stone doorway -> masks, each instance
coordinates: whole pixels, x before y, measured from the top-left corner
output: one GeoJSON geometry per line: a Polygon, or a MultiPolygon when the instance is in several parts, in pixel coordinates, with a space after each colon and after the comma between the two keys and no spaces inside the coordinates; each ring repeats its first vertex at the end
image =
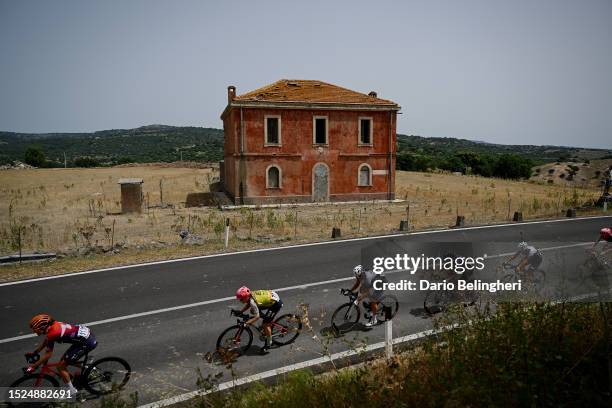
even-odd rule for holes
{"type": "Polygon", "coordinates": [[[323,163],[317,163],[313,168],[313,183],[312,202],[325,202],[329,201],[329,169],[327,165],[323,163]]]}

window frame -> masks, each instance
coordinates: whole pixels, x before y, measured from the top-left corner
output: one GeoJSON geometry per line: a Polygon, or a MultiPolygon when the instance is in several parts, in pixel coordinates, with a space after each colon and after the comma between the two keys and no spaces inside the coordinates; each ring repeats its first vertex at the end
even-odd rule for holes
{"type": "Polygon", "coordinates": [[[372,187],[373,185],[373,171],[371,166],[367,163],[363,163],[358,166],[357,182],[357,186],[360,187],[372,187]],[[367,167],[369,172],[368,175],[369,176],[368,183],[370,184],[361,184],[361,171],[363,167],[367,167]]]}
{"type": "Polygon", "coordinates": [[[282,171],[279,165],[275,164],[272,164],[266,167],[266,189],[270,189],[275,190],[282,189],[282,171]],[[276,168],[278,171],[278,187],[274,187],[270,186],[270,183],[269,172],[271,168],[276,168]]]}
{"type": "Polygon", "coordinates": [[[264,146],[278,147],[282,146],[282,132],[281,115],[264,115],[264,146]],[[268,142],[268,119],[272,118],[276,118],[278,121],[278,143],[268,142]]]}
{"type": "Polygon", "coordinates": [[[312,140],[313,146],[329,146],[329,117],[325,115],[314,115],[312,125],[313,123],[313,135],[312,140]],[[316,123],[317,119],[324,119],[325,121],[325,143],[317,143],[316,140],[316,123]]]}
{"type": "Polygon", "coordinates": [[[358,118],[358,146],[373,146],[373,129],[374,125],[373,121],[373,117],[368,117],[362,116],[358,118]],[[370,123],[369,139],[369,143],[363,143],[362,140],[362,128],[361,124],[362,120],[368,120],[370,123]]]}

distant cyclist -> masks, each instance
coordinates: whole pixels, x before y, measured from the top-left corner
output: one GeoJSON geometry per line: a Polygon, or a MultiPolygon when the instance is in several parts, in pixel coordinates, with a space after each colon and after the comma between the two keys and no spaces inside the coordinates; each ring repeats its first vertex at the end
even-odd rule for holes
{"type": "Polygon", "coordinates": [[[597,244],[602,241],[604,241],[604,248],[607,248],[601,252],[600,255],[602,255],[607,252],[611,250],[610,245],[605,244],[608,243],[612,243],[612,228],[607,227],[600,229],[600,234],[598,239],[593,245],[590,249],[594,249],[597,244]]]}
{"type": "Polygon", "coordinates": [[[262,326],[265,337],[265,343],[262,352],[267,353],[270,348],[272,339],[271,324],[283,305],[282,301],[277,293],[271,290],[261,290],[251,291],[247,286],[241,286],[236,293],[236,298],[245,305],[240,312],[244,314],[248,309],[253,317],[246,321],[246,324],[252,325],[260,318],[264,319],[262,326]]]}
{"type": "Polygon", "coordinates": [[[44,341],[31,353],[27,353],[25,357],[31,357],[37,355],[42,349],[46,347],[46,352],[39,360],[32,364],[26,369],[26,373],[32,373],[40,366],[45,364],[52,356],[55,343],[70,343],[71,345],[63,355],[57,367],[60,374],[70,391],[76,394],[77,390],[72,383],[67,367],[68,364],[74,364],[87,353],[95,348],[97,344],[95,337],[86,326],[65,323],[54,320],[49,314],[39,314],[32,317],[29,323],[30,328],[39,336],[46,335],[44,341]]]}
{"type": "Polygon", "coordinates": [[[533,271],[537,270],[541,263],[542,263],[543,257],[541,252],[533,246],[527,244],[527,242],[523,241],[518,244],[518,249],[516,253],[505,263],[508,264],[517,258],[521,259],[516,269],[518,273],[526,272],[531,275],[533,271]]]}
{"type": "Polygon", "coordinates": [[[356,306],[365,299],[369,300],[370,310],[370,316],[369,320],[366,324],[366,327],[371,327],[378,324],[377,317],[376,318],[380,301],[385,291],[374,289],[374,282],[378,280],[385,280],[381,276],[371,271],[364,271],[362,265],[358,265],[353,268],[353,270],[356,280],[353,286],[350,290],[352,292],[359,290],[359,294],[355,302],[356,306]]]}
{"type": "Polygon", "coordinates": [[[608,227],[605,227],[600,230],[600,234],[598,239],[593,246],[594,246],[601,241],[612,242],[612,228],[608,227]]]}

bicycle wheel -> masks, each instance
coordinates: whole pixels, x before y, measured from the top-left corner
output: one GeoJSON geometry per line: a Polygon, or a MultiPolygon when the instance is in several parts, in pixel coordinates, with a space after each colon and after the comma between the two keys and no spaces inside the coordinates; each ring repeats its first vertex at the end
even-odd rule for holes
{"type": "Polygon", "coordinates": [[[46,387],[44,388],[58,387],[59,383],[57,379],[51,376],[46,374],[41,376],[40,374],[27,374],[20,378],[14,382],[9,386],[10,388],[19,387],[46,387]]]}
{"type": "MultiPolygon", "coordinates": [[[[11,384],[9,388],[37,387],[46,388],[54,388],[59,387],[59,383],[57,379],[49,375],[29,374],[20,378],[11,384]]],[[[27,408],[35,407],[50,407],[55,404],[52,402],[18,402],[20,401],[10,402],[7,399],[7,407],[29,407],[27,408]]],[[[3,396],[7,398],[7,395],[3,396]]]]}
{"type": "Polygon", "coordinates": [[[272,333],[272,342],[277,345],[284,345],[292,343],[299,335],[302,328],[302,322],[300,317],[292,314],[286,314],[276,318],[271,327],[272,333]]]}
{"type": "Polygon", "coordinates": [[[379,307],[377,315],[378,315],[378,319],[382,322],[382,321],[391,320],[397,313],[399,309],[399,303],[397,298],[393,295],[384,295],[380,301],[379,307]]]}
{"type": "Polygon", "coordinates": [[[107,357],[98,360],[87,366],[81,377],[84,387],[93,394],[100,395],[108,394],[115,391],[122,389],[129,380],[131,375],[131,369],[129,365],[124,359],[116,357],[107,357]]]}
{"type": "Polygon", "coordinates": [[[250,328],[245,326],[235,325],[226,329],[219,337],[216,344],[217,351],[222,350],[227,353],[230,353],[240,355],[247,351],[251,345],[253,340],[253,334],[250,328]]]}
{"type": "Polygon", "coordinates": [[[360,307],[351,303],[347,303],[342,305],[336,309],[332,316],[332,327],[340,334],[345,333],[349,331],[356,325],[360,318],[361,312],[360,307]]]}

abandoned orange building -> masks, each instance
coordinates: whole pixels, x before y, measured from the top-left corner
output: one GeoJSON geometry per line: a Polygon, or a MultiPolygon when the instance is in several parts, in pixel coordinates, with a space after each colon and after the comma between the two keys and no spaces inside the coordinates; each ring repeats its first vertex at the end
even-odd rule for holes
{"type": "Polygon", "coordinates": [[[310,80],[283,80],[238,96],[234,86],[228,86],[228,104],[221,116],[225,134],[224,159],[220,170],[224,190],[236,204],[254,204],[395,199],[396,119],[400,106],[394,102],[378,98],[375,92],[364,94],[320,81],[310,80]]]}

